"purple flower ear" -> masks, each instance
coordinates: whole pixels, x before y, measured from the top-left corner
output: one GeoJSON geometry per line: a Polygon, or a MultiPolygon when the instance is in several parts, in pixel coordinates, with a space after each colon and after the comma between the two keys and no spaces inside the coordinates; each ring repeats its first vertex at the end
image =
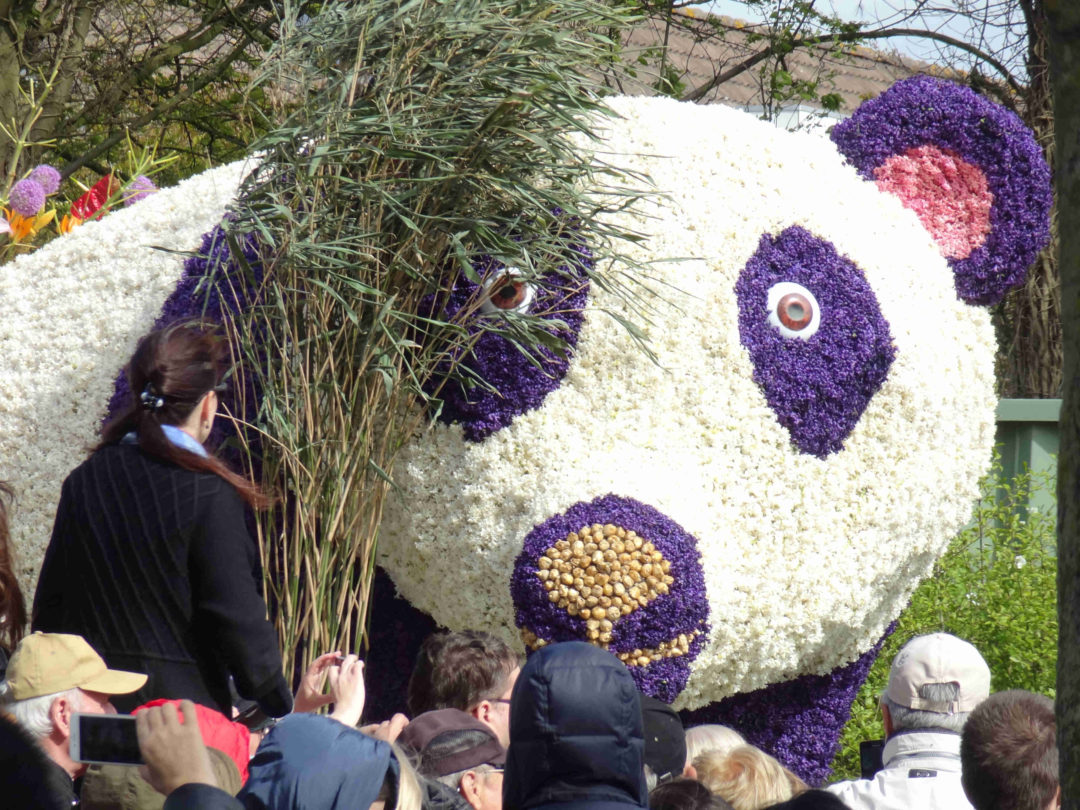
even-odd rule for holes
{"type": "Polygon", "coordinates": [[[896,83],[882,95],[861,105],[851,118],[834,127],[832,138],[839,150],[864,178],[875,182],[881,190],[896,194],[906,207],[914,211],[940,247],[952,270],[958,296],[968,304],[987,305],[998,302],[1009,290],[1022,284],[1028,268],[1049,238],[1049,216],[1052,196],[1050,171],[1033,134],[1014,113],[963,86],[928,76],[919,76],[896,83]]]}

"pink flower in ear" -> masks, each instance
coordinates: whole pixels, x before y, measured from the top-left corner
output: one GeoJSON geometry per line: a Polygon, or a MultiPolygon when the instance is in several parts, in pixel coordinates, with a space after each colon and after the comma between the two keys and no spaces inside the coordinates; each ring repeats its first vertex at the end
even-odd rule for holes
{"type": "Polygon", "coordinates": [[[876,184],[881,190],[895,194],[905,206],[915,212],[926,229],[930,232],[945,257],[951,259],[965,259],[984,244],[991,230],[991,213],[993,198],[985,173],[978,167],[966,161],[954,152],[930,144],[907,150],[904,154],[890,157],[873,171],[876,184]]]}

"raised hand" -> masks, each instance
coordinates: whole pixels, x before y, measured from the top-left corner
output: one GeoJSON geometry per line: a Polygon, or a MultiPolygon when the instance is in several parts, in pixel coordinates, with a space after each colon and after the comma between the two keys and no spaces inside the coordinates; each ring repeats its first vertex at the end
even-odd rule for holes
{"type": "Polygon", "coordinates": [[[157,791],[167,796],[182,784],[199,783],[217,786],[210,759],[201,734],[194,703],[189,700],[182,700],[179,705],[185,720],[181,723],[175,705],[170,703],[140,711],[136,716],[136,727],[140,750],[146,764],[139,769],[142,776],[157,791]]]}
{"type": "Polygon", "coordinates": [[[330,695],[335,708],[329,716],[355,728],[360,719],[366,698],[364,678],[364,663],[354,654],[349,654],[338,664],[331,665],[328,670],[328,678],[330,686],[330,695]]]}
{"type": "Polygon", "coordinates": [[[340,651],[334,651],[321,655],[315,659],[305,672],[302,678],[294,699],[293,712],[312,712],[323,706],[333,703],[334,699],[332,695],[323,693],[329,669],[333,665],[340,662],[342,655],[340,651]]]}

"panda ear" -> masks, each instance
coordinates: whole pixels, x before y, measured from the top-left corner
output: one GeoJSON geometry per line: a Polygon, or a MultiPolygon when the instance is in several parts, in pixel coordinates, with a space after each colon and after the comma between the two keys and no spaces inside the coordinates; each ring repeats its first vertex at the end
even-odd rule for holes
{"type": "Polygon", "coordinates": [[[938,244],[953,271],[957,295],[968,304],[986,305],[996,303],[1011,289],[1022,284],[1029,266],[1049,239],[1052,192],[1050,171],[1033,134],[1014,113],[965,87],[926,75],[900,81],[880,96],[861,105],[850,118],[834,127],[831,137],[841,153],[865,179],[875,182],[882,191],[893,193],[916,214],[938,244]]]}

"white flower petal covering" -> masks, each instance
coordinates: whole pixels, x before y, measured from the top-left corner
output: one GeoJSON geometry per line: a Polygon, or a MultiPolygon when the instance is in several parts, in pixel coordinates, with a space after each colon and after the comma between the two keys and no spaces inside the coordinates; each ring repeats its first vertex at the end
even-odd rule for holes
{"type": "MultiPolygon", "coordinates": [[[[479,444],[466,443],[459,427],[435,426],[406,450],[395,472],[405,497],[391,500],[381,535],[382,559],[405,597],[450,627],[490,627],[516,639],[508,576],[523,539],[533,526],[576,503],[612,492],[650,504],[700,540],[713,632],[678,703],[689,708],[805,673],[823,673],[854,658],[875,642],[967,516],[993,443],[993,335],[986,311],[958,303],[949,269],[914,215],[846,168],[828,140],[783,132],[734,110],[647,99],[618,99],[603,158],[649,174],[668,198],[626,224],[653,235],[641,253],[671,285],[649,332],[660,366],[637,351],[621,327],[603,312],[621,305],[595,289],[574,361],[561,387],[535,409],[479,444]],[[823,459],[797,452],[753,379],[750,357],[740,343],[734,284],[762,235],[801,225],[857,263],[873,288],[896,345],[896,361],[841,451],[823,459]]],[[[31,587],[49,534],[62,480],[93,441],[117,373],[181,276],[183,256],[151,247],[189,252],[221,217],[245,169],[235,164],[197,176],[74,232],[0,269],[0,357],[0,473],[19,493],[12,527],[24,585],[31,587]]]]}
{"type": "Polygon", "coordinates": [[[219,222],[237,190],[247,164],[243,161],[210,170],[87,224],[0,268],[0,421],[0,478],[12,484],[18,494],[11,527],[22,583],[30,599],[42,557],[48,543],[63,478],[85,458],[105,414],[116,377],[134,349],[137,339],[150,329],[181,276],[186,252],[198,249],[202,235],[219,222]]]}

